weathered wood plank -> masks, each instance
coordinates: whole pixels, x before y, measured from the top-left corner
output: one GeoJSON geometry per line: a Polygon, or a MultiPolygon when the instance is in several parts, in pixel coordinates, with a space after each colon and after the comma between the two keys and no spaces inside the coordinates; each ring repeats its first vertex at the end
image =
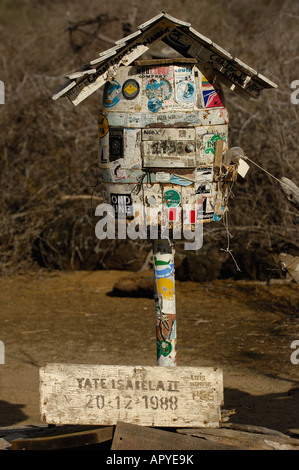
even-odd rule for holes
{"type": "MultiPolygon", "coordinates": [[[[180,64],[178,63],[187,64],[196,64],[197,60],[193,58],[181,58],[177,57],[179,58],[163,58],[163,64],[180,64]]],[[[134,65],[139,66],[160,65],[161,65],[161,59],[142,59],[134,61],[134,65]]]]}
{"type": "Polygon", "coordinates": [[[111,440],[113,437],[114,428],[111,426],[102,428],[70,433],[51,436],[27,438],[16,439],[12,441],[12,450],[54,450],[79,447],[98,444],[111,440]]]}
{"type": "Polygon", "coordinates": [[[127,42],[119,45],[120,49],[113,57],[107,61],[103,62],[94,74],[88,76],[76,84],[67,95],[73,104],[77,105],[104,84],[108,80],[110,76],[113,77],[113,69],[114,71],[121,65],[128,65],[139,57],[148,50],[150,46],[154,44],[161,39],[173,29],[174,27],[173,23],[166,19],[162,18],[158,25],[154,22],[143,32],[142,36],[127,42]]]}
{"type": "Polygon", "coordinates": [[[120,421],[148,426],[218,427],[221,416],[220,408],[223,401],[223,377],[221,369],[209,367],[200,368],[186,367],[147,367],[49,364],[40,370],[40,406],[42,419],[51,424],[113,425],[120,421]]]}
{"type": "Polygon", "coordinates": [[[214,166],[219,168],[222,166],[223,152],[223,142],[221,139],[216,141],[215,145],[214,162],[214,166]]]}
{"type": "Polygon", "coordinates": [[[200,63],[210,63],[222,82],[245,98],[253,97],[257,99],[264,88],[277,88],[276,84],[237,58],[233,57],[230,53],[193,29],[190,24],[179,20],[163,12],[150,20],[139,26],[137,31],[116,42],[114,47],[101,53],[98,58],[90,62],[89,66],[97,66],[96,71],[85,76],[86,71],[82,77],[82,70],[68,75],[77,81],[69,84],[54,94],[53,99],[67,95],[74,105],[78,104],[99,88],[108,80],[113,78],[113,72],[121,65],[128,65],[138,58],[160,39],[167,45],[187,58],[193,58],[200,63]]]}
{"type": "Polygon", "coordinates": [[[234,445],[230,446],[219,444],[203,439],[196,438],[189,436],[178,435],[177,433],[158,429],[154,429],[126,423],[119,422],[116,427],[112,443],[111,450],[193,450],[234,450],[238,449],[234,445]]]}
{"type": "Polygon", "coordinates": [[[206,439],[211,442],[214,442],[220,445],[236,446],[243,449],[252,450],[299,450],[299,440],[292,439],[287,436],[283,437],[272,434],[261,434],[235,430],[221,428],[217,429],[178,429],[176,432],[190,436],[196,436],[202,439],[206,439]]]}

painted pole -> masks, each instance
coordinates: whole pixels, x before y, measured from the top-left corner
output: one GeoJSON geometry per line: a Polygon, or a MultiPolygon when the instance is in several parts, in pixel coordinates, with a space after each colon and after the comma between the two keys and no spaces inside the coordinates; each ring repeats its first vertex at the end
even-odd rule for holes
{"type": "Polygon", "coordinates": [[[157,366],[177,366],[177,345],[176,322],[175,284],[174,256],[175,252],[173,245],[168,239],[153,240],[154,271],[155,291],[156,328],[157,352],[157,366]]]}

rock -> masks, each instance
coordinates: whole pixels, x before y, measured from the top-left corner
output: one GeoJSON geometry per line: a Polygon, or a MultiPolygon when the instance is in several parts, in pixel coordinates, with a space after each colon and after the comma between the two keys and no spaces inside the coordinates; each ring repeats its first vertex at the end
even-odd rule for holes
{"type": "Polygon", "coordinates": [[[154,274],[151,270],[149,271],[131,273],[130,275],[122,277],[114,284],[113,289],[110,295],[114,296],[125,297],[143,297],[150,298],[154,299],[154,274]]]}

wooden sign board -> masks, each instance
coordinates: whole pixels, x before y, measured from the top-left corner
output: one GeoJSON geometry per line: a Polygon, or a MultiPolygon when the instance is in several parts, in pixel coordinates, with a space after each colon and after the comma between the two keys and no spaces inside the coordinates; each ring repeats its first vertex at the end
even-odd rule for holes
{"type": "Polygon", "coordinates": [[[60,364],[49,364],[40,369],[40,406],[42,419],[50,424],[113,425],[120,421],[144,426],[177,427],[218,427],[221,415],[220,407],[223,402],[223,375],[221,369],[210,367],[173,367],[111,366],[60,364]]]}

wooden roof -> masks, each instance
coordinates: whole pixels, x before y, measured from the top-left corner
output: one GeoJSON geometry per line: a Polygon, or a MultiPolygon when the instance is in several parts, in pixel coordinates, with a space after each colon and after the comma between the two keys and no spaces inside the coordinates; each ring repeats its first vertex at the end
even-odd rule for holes
{"type": "Polygon", "coordinates": [[[79,70],[67,75],[68,81],[52,95],[54,100],[66,96],[75,106],[84,100],[107,82],[113,78],[119,66],[131,64],[149,49],[156,41],[162,41],[184,57],[196,59],[199,64],[204,63],[211,64],[219,80],[231,89],[245,98],[258,98],[264,88],[277,88],[276,84],[216,44],[211,40],[194,30],[190,24],[179,20],[162,11],[162,12],[137,28],[137,31],[116,42],[115,46],[99,54],[97,58],[91,61],[79,70]]]}

